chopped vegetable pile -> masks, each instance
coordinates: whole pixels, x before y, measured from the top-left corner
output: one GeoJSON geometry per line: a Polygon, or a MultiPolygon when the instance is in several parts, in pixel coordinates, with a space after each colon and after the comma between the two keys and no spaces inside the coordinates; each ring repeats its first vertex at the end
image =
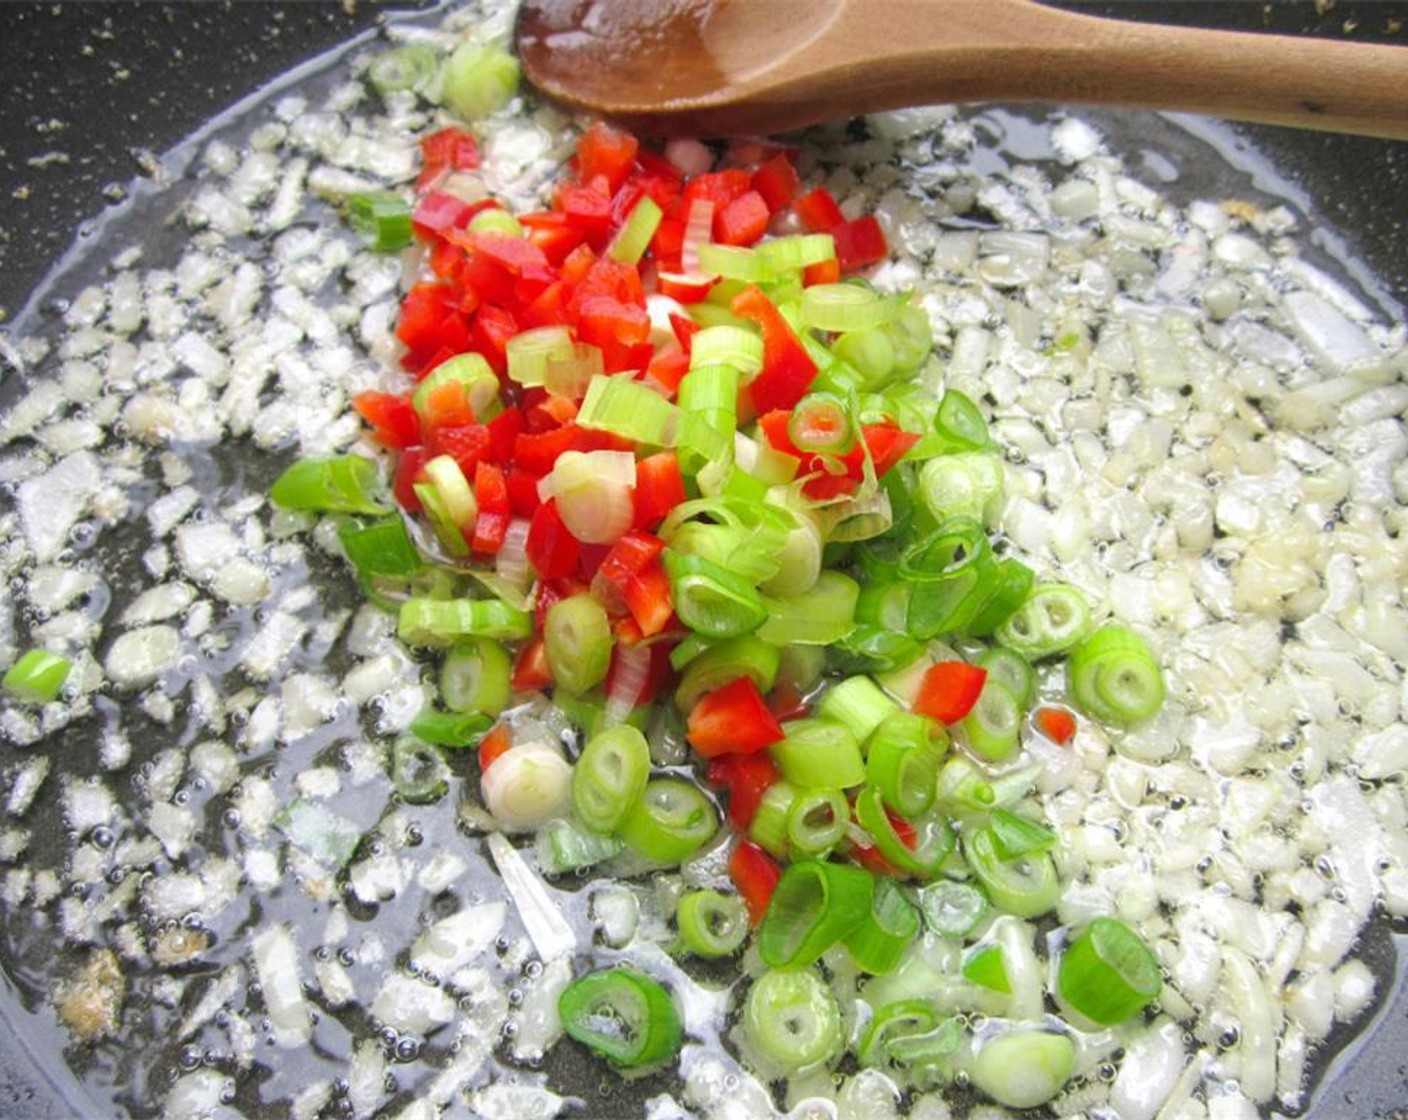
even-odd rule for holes
{"type": "Polygon", "coordinates": [[[1306,1109],[1330,1054],[1385,1000],[1388,919],[1408,918],[1408,613],[1408,333],[1400,310],[1353,261],[1329,260],[1303,200],[1215,125],[1134,114],[937,107],[835,123],[785,143],[651,144],[536,101],[501,45],[514,14],[502,0],[472,0],[387,24],[323,71],[302,73],[164,160],[171,189],[146,188],[0,337],[0,572],[0,959],[18,997],[0,1010],[48,1034],[59,1023],[92,1112],[189,1120],[500,1120],[598,1114],[677,1118],[1117,1115],[1123,1120],[1244,1120],[1306,1109]]]}
{"type": "MultiPolygon", "coordinates": [[[[414,201],[384,192],[352,198],[348,214],[379,251],[421,242],[430,276],[410,286],[395,327],[412,385],[403,393],[364,391],[352,403],[395,463],[389,499],[366,458],[299,460],[272,487],[284,509],[347,515],[338,535],[369,596],[396,613],[401,640],[440,653],[439,706],[423,711],[396,746],[393,781],[404,800],[422,804],[447,792],[447,753],[478,747],[482,804],[506,832],[552,828],[546,872],[581,871],[628,850],[646,867],[675,867],[723,844],[736,896],[700,889],[679,899],[680,950],[711,958],[740,951],[751,923],[767,974],[748,991],[743,1018],[748,1044],[772,1071],[786,1074],[836,1058],[845,1047],[840,1008],[813,969],[837,945],[864,974],[894,973],[923,925],[960,938],[978,929],[987,907],[1026,920],[1051,912],[1062,886],[1050,854],[1056,836],[1032,800],[1037,767],[1013,767],[1024,722],[1062,747],[1079,731],[1071,710],[1036,700],[1036,664],[1065,659],[1069,702],[1088,717],[1123,726],[1155,716],[1165,693],[1159,662],[1144,639],[1122,624],[1099,624],[1075,587],[1038,581],[992,524],[1004,490],[1002,457],[976,402],[929,379],[929,319],[906,295],[882,295],[860,275],[889,252],[874,217],[847,219],[826,188],[802,189],[788,150],[771,148],[694,174],[600,121],[587,128],[547,210],[515,216],[482,191],[475,138],[454,125],[427,136],[414,201]],[[516,738],[511,709],[533,691],[547,691],[582,735],[573,759],[556,743],[516,738]],[[682,723],[695,765],[655,772],[645,730],[682,723]]],[[[587,974],[562,993],[563,1029],[618,1067],[655,1067],[675,1057],[682,1040],[676,1007],[654,979],[628,968],[587,974]]],[[[1053,995],[1076,1024],[1116,1024],[1140,1013],[1161,991],[1160,967],[1137,933],[1110,915],[1096,919],[1062,952],[1053,995]]],[[[952,1078],[960,1034],[925,1011],[923,983],[901,985],[902,999],[876,1006],[860,1060],[925,1088],[952,1078]]],[[[1018,1108],[1051,1100],[1075,1070],[1075,1046],[1055,1028],[1024,1025],[971,1074],[987,1096],[1018,1108]]],[[[1003,941],[988,935],[964,957],[963,977],[982,988],[1011,993],[1003,941]]]]}

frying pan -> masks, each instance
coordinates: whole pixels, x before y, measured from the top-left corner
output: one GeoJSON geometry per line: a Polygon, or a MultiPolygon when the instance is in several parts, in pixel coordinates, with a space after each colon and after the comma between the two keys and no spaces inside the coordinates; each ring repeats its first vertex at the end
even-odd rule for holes
{"type": "MultiPolygon", "coordinates": [[[[302,61],[354,36],[370,34],[387,15],[426,5],[426,1],[381,4],[365,1],[278,3],[0,3],[0,67],[8,86],[0,128],[0,330],[34,297],[43,314],[43,278],[78,237],[78,251],[96,219],[119,204],[142,169],[213,115],[302,61]]],[[[1311,243],[1361,261],[1379,276],[1381,299],[1401,309],[1408,301],[1408,252],[1404,213],[1408,206],[1408,146],[1354,137],[1239,125],[1237,145],[1262,152],[1310,203],[1307,208],[1332,228],[1311,234],[1311,243]]],[[[1308,1115],[1323,1120],[1373,1116],[1408,1117],[1408,992],[1404,985],[1408,937],[1377,927],[1367,937],[1367,955],[1388,982],[1369,1029],[1335,1058],[1308,1115]]],[[[1120,2],[1062,1],[1060,5],[1099,15],[1288,33],[1341,36],[1408,44],[1408,3],[1311,0],[1124,0],[1120,2]]],[[[65,1039],[50,1018],[24,1010],[11,977],[0,972],[0,1118],[40,1120],[103,1115],[60,1058],[65,1039]]]]}

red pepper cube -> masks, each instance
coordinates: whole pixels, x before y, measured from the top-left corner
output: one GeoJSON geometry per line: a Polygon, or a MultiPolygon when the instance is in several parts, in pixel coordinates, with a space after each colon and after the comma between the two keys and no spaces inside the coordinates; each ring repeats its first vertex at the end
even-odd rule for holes
{"type": "Polygon", "coordinates": [[[496,464],[480,461],[476,464],[473,476],[477,513],[471,546],[476,553],[494,555],[502,547],[512,514],[504,472],[496,464]]]}
{"type": "Polygon", "coordinates": [[[725,753],[751,753],[762,750],[784,738],[782,728],[771,712],[753,680],[745,675],[699,699],[688,716],[686,737],[698,753],[706,758],[725,753]]]}
{"type": "Polygon", "coordinates": [[[1077,731],[1077,723],[1075,715],[1067,708],[1051,705],[1043,705],[1032,713],[1032,723],[1042,735],[1059,745],[1068,745],[1074,738],[1077,731]]]}
{"type": "Polygon", "coordinates": [[[635,510],[635,526],[644,529],[653,528],[673,509],[687,499],[677,452],[663,451],[637,460],[636,466],[636,483],[633,495],[635,510]]]}
{"type": "Polygon", "coordinates": [[[716,239],[723,244],[738,246],[748,246],[758,241],[766,231],[771,215],[768,205],[756,190],[749,190],[723,207],[714,217],[714,231],[716,239]]]}
{"type": "Polygon", "coordinates": [[[828,190],[819,187],[798,198],[792,206],[808,230],[812,232],[821,233],[830,232],[845,221],[844,215],[839,205],[828,190]]]}
{"type": "Polygon", "coordinates": [[[893,423],[862,425],[862,439],[870,453],[876,477],[882,477],[900,461],[921,438],[919,434],[907,431],[893,423]]]}
{"type": "Polygon", "coordinates": [[[448,455],[454,459],[467,478],[473,478],[478,464],[488,450],[490,441],[487,429],[484,425],[472,424],[438,427],[430,431],[427,448],[434,455],[448,455]]]}
{"type": "Polygon", "coordinates": [[[510,680],[511,686],[515,692],[528,692],[546,688],[554,682],[547,659],[544,639],[539,635],[525,644],[515,661],[510,680]]]}
{"type": "Polygon", "coordinates": [[[785,153],[778,153],[758,167],[753,173],[751,181],[752,189],[761,196],[770,210],[775,212],[787,206],[793,199],[799,187],[799,180],[792,162],[785,153]]]}
{"type": "Polygon", "coordinates": [[[531,518],[526,546],[529,561],[543,579],[564,578],[576,571],[580,552],[580,544],[568,530],[557,511],[555,501],[550,500],[539,505],[531,518]]]}
{"type": "Polygon", "coordinates": [[[719,756],[732,760],[727,783],[729,792],[728,805],[728,815],[731,822],[740,829],[746,830],[751,824],[766,792],[781,776],[773,757],[766,750],[751,754],[719,756]]]}
{"type": "Polygon", "coordinates": [[[747,395],[755,412],[760,413],[775,409],[792,409],[806,393],[817,373],[816,365],[782,314],[763,291],[754,284],[735,295],[731,308],[735,314],[754,320],[760,325],[764,346],[763,367],[747,385],[747,395]]]}
{"type": "Polygon", "coordinates": [[[578,176],[581,182],[588,183],[599,177],[605,179],[613,193],[620,188],[635,165],[639,142],[632,134],[597,121],[589,127],[578,142],[577,153],[578,176]]]}
{"type": "Polygon", "coordinates": [[[878,220],[871,214],[853,221],[842,223],[831,230],[836,246],[836,256],[842,273],[850,273],[886,259],[889,252],[886,237],[878,220]]]}
{"type": "Polygon", "coordinates": [[[970,712],[981,694],[987,675],[986,669],[960,661],[943,661],[933,664],[924,674],[913,707],[914,712],[937,719],[946,724],[956,723],[970,712]]]}
{"type": "Polygon", "coordinates": [[[386,447],[397,449],[406,449],[420,443],[420,420],[411,404],[403,395],[368,390],[356,395],[353,400],[353,407],[365,421],[372,426],[375,438],[386,447]]]}
{"type": "Polygon", "coordinates": [[[760,847],[751,841],[743,840],[735,848],[729,860],[729,873],[748,912],[750,923],[755,926],[762,921],[782,872],[780,865],[760,847]]]}
{"type": "Polygon", "coordinates": [[[420,447],[413,447],[403,450],[397,458],[393,486],[393,493],[397,502],[406,512],[414,514],[422,511],[422,505],[414,490],[424,464],[431,457],[427,449],[420,447]]]}

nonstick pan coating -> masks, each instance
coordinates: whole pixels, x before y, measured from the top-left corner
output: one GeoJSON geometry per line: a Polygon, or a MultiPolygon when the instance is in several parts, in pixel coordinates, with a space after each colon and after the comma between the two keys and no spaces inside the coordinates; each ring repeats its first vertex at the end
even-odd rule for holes
{"type": "MultiPolygon", "coordinates": [[[[120,202],[152,153],[159,154],[245,95],[298,63],[352,37],[372,31],[388,14],[428,5],[363,1],[278,3],[226,1],[217,3],[0,3],[0,68],[7,86],[0,123],[0,331],[22,309],[55,263],[103,211],[120,202]]],[[[1251,126],[1238,131],[1311,198],[1320,215],[1344,237],[1350,255],[1361,259],[1376,273],[1392,303],[1408,305],[1408,144],[1251,126]]],[[[1065,1],[1059,5],[1094,14],[1236,28],[1357,38],[1408,45],[1408,3],[1308,0],[1194,0],[1065,1]]],[[[1408,940],[1380,931],[1371,942],[1396,980],[1370,1030],[1338,1058],[1309,1115],[1325,1120],[1373,1116],[1408,1117],[1408,998],[1402,984],[1408,940]]],[[[10,1120],[45,1120],[90,1114],[93,1107],[61,1061],[62,1033],[19,1008],[9,981],[0,973],[0,1116],[10,1120]]]]}

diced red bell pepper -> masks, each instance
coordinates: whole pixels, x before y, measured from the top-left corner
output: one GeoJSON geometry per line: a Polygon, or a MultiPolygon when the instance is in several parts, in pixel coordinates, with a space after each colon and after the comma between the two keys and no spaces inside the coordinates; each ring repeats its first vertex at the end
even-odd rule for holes
{"type": "Polygon", "coordinates": [[[488,451],[490,444],[489,434],[485,425],[471,424],[434,428],[427,442],[427,449],[434,455],[444,454],[453,457],[467,478],[473,478],[477,465],[488,451]]]}
{"type": "Polygon", "coordinates": [[[550,500],[539,505],[531,518],[526,545],[528,559],[540,576],[546,579],[566,577],[576,570],[581,546],[568,530],[557,511],[555,501],[550,500]]]}
{"type": "Polygon", "coordinates": [[[506,486],[514,515],[518,517],[531,518],[541,503],[538,493],[539,476],[517,467],[511,467],[506,473],[506,486]]]}
{"type": "Polygon", "coordinates": [[[395,332],[397,337],[407,348],[407,367],[416,370],[423,368],[432,356],[445,348],[456,354],[468,348],[469,336],[468,325],[458,309],[458,300],[454,291],[444,284],[425,282],[413,286],[402,302],[395,332]]]}
{"type": "Polygon", "coordinates": [[[420,421],[412,405],[403,395],[368,390],[356,395],[353,400],[354,408],[365,421],[372,426],[375,438],[386,447],[404,449],[420,443],[420,421]]]}
{"type": "Polygon", "coordinates": [[[656,349],[652,355],[644,373],[644,380],[654,382],[668,396],[673,397],[684,377],[688,373],[690,359],[688,353],[677,343],[673,341],[667,345],[656,349]]]}
{"type": "Polygon", "coordinates": [[[762,750],[785,737],[781,727],[771,712],[753,680],[743,675],[726,685],[703,696],[696,702],[687,719],[686,737],[698,753],[706,758],[725,753],[750,753],[762,750]]]}
{"type": "Polygon", "coordinates": [[[471,170],[479,167],[479,153],[477,143],[472,134],[451,125],[423,138],[420,145],[422,153],[422,170],[416,184],[418,190],[422,190],[445,170],[471,170]]]}
{"type": "Polygon", "coordinates": [[[982,691],[987,675],[986,669],[960,661],[942,661],[934,664],[924,673],[913,708],[914,712],[934,718],[946,724],[952,724],[962,719],[972,710],[982,691]]]}
{"type": "Polygon", "coordinates": [[[829,232],[846,220],[838,203],[827,189],[818,187],[794,201],[793,207],[803,223],[809,231],[819,233],[829,232]]]}
{"type": "Polygon", "coordinates": [[[472,348],[482,355],[501,378],[507,375],[506,348],[508,342],[519,333],[519,326],[509,310],[494,306],[484,306],[476,315],[470,332],[472,348]]]}
{"type": "Polygon", "coordinates": [[[524,418],[522,412],[517,408],[505,408],[486,425],[489,438],[487,458],[495,464],[502,467],[509,463],[512,457],[516,438],[524,429],[524,418]]]}
{"type": "MultiPolygon", "coordinates": [[[[768,752],[761,751],[750,754],[732,754],[719,757],[730,761],[726,783],[728,790],[728,815],[731,822],[740,829],[747,829],[751,824],[764,795],[780,776],[776,763],[768,752]]],[[[713,773],[711,760],[711,781],[713,773]]]]}
{"type": "Polygon", "coordinates": [[[703,300],[718,281],[717,277],[710,275],[661,271],[656,275],[660,293],[685,304],[695,303],[703,300]]]}
{"type": "Polygon", "coordinates": [[[803,282],[804,286],[835,283],[841,279],[841,270],[839,262],[834,258],[806,266],[803,271],[803,282]]]}
{"type": "Polygon", "coordinates": [[[587,299],[580,306],[577,329],[579,339],[601,349],[605,373],[645,368],[654,350],[649,346],[650,319],[644,307],[605,296],[595,296],[587,299]]]}
{"type": "Polygon", "coordinates": [[[408,513],[419,513],[422,508],[421,503],[414,490],[414,486],[419,479],[421,469],[430,456],[429,452],[424,447],[413,447],[403,450],[397,458],[393,487],[393,492],[397,502],[408,513]]]}
{"type": "Polygon", "coordinates": [[[528,238],[500,232],[482,230],[467,233],[468,246],[475,253],[485,256],[514,276],[547,281],[553,279],[555,275],[542,249],[528,238]]]}
{"type": "Polygon", "coordinates": [[[748,246],[758,241],[766,231],[771,215],[768,205],[756,190],[749,190],[723,207],[714,217],[715,239],[724,244],[738,246],[748,246]]]}
{"type": "Polygon", "coordinates": [[[590,126],[579,140],[577,150],[578,177],[581,182],[588,183],[600,176],[606,180],[613,193],[622,186],[635,164],[639,141],[631,134],[598,121],[590,126]]]}
{"type": "Polygon", "coordinates": [[[496,200],[486,199],[470,202],[455,194],[443,191],[431,190],[419,197],[412,215],[413,226],[418,236],[425,240],[430,240],[451,229],[464,229],[475,214],[485,209],[498,208],[499,204],[496,200]]]}
{"type": "Polygon", "coordinates": [[[775,409],[792,409],[805,394],[817,372],[817,367],[790,326],[769,298],[755,285],[751,285],[736,295],[731,305],[734,313],[757,322],[761,329],[764,347],[763,367],[748,384],[746,391],[755,411],[760,413],[775,409]]]}
{"type": "Polygon", "coordinates": [[[463,382],[451,380],[435,386],[424,396],[422,421],[428,433],[439,429],[475,425],[476,419],[463,382]]]}
{"type": "Polygon", "coordinates": [[[478,746],[478,760],[481,773],[487,770],[493,762],[511,749],[513,745],[512,733],[508,724],[501,722],[495,724],[481,739],[478,746]]]}
{"type": "Polygon", "coordinates": [[[1033,723],[1040,733],[1058,745],[1068,745],[1074,738],[1077,731],[1077,723],[1075,715],[1067,708],[1051,705],[1043,705],[1035,710],[1032,714],[1033,723]]]}
{"type": "Polygon", "coordinates": [[[799,187],[799,180],[792,162],[785,153],[778,153],[754,170],[751,180],[752,189],[761,196],[770,210],[775,212],[787,206],[793,199],[799,187]]]}
{"type": "Polygon", "coordinates": [[[759,846],[751,841],[743,840],[737,844],[729,859],[729,874],[748,912],[750,923],[755,926],[759,924],[766,913],[774,891],[782,873],[780,865],[759,846]]]}
{"type": "Polygon", "coordinates": [[[835,243],[837,260],[842,273],[846,274],[885,260],[889,252],[886,237],[878,219],[870,214],[855,220],[842,223],[831,230],[835,243]]]}
{"type": "Polygon", "coordinates": [[[638,268],[614,260],[608,256],[589,260],[583,274],[576,280],[569,280],[564,264],[564,278],[575,286],[568,310],[574,315],[579,315],[584,304],[594,298],[605,297],[620,303],[638,306],[643,311],[645,307],[645,294],[638,268]]]}
{"type": "Polygon", "coordinates": [[[608,612],[619,615],[625,611],[624,590],[628,581],[658,557],[665,548],[664,541],[650,533],[633,529],[628,531],[611,545],[593,578],[592,591],[608,612]]]}
{"type": "Polygon", "coordinates": [[[535,476],[541,477],[551,471],[557,459],[563,452],[580,448],[574,447],[578,430],[575,424],[568,423],[542,432],[526,432],[517,436],[514,442],[513,464],[535,476]]]}
{"type": "Polygon", "coordinates": [[[611,545],[593,578],[592,591],[610,614],[620,615],[626,611],[625,593],[629,581],[659,558],[665,547],[664,541],[648,532],[633,529],[628,531],[611,545]]]}
{"type": "Polygon", "coordinates": [[[737,167],[724,170],[700,174],[687,183],[682,194],[682,201],[687,204],[697,199],[713,201],[715,216],[725,206],[751,189],[751,174],[747,171],[737,167]]]}
{"type": "Polygon", "coordinates": [[[672,584],[660,559],[655,559],[627,580],[623,592],[626,605],[644,637],[652,637],[666,630],[674,616],[672,584]]]}
{"type": "Polygon", "coordinates": [[[551,263],[560,266],[569,254],[584,242],[585,233],[571,221],[568,215],[558,211],[544,211],[520,216],[519,221],[526,231],[528,237],[544,254],[551,263]]]}
{"type": "Polygon", "coordinates": [[[510,680],[512,689],[516,692],[528,692],[546,688],[552,684],[553,680],[547,658],[544,639],[540,635],[529,640],[520,651],[515,661],[510,680]]]}
{"type": "Polygon", "coordinates": [[[572,225],[582,232],[588,243],[598,248],[604,245],[610,232],[611,220],[611,196],[591,187],[564,184],[555,192],[554,203],[558,210],[565,214],[572,225]]]}
{"type": "Polygon", "coordinates": [[[882,477],[900,461],[921,438],[919,434],[907,431],[893,423],[862,425],[861,431],[863,440],[870,453],[876,477],[882,477]]]}
{"type": "Polygon", "coordinates": [[[473,477],[477,512],[471,543],[474,552],[491,555],[497,554],[502,546],[512,514],[504,472],[495,464],[479,461],[476,465],[473,477]]]}
{"type": "Polygon", "coordinates": [[[653,528],[673,509],[687,499],[677,453],[673,451],[663,451],[637,460],[636,466],[636,483],[633,494],[636,527],[644,529],[653,528]]]}
{"type": "Polygon", "coordinates": [[[685,231],[685,223],[681,218],[666,216],[661,219],[652,239],[651,250],[655,258],[664,268],[667,264],[670,269],[678,269],[685,231]]]}
{"type": "MultiPolygon", "coordinates": [[[[507,268],[487,254],[469,251],[456,274],[455,281],[466,294],[472,293],[472,303],[476,309],[484,305],[502,305],[512,302],[515,298],[514,276],[507,268]]],[[[446,239],[450,243],[469,250],[468,236],[458,231],[450,231],[446,239]]]]}

